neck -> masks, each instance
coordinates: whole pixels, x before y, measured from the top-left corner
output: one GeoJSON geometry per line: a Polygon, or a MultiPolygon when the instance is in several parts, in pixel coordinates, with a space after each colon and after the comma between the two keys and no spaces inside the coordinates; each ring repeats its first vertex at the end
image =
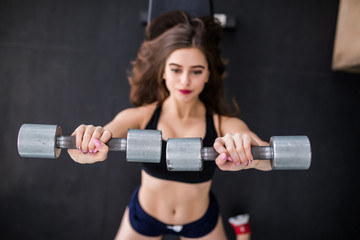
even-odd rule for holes
{"type": "Polygon", "coordinates": [[[183,103],[185,102],[180,102],[176,101],[176,99],[169,97],[164,101],[163,105],[167,110],[169,113],[174,114],[177,116],[181,119],[186,119],[188,118],[198,116],[196,115],[202,114],[205,109],[204,104],[198,99],[194,101],[183,103]]]}

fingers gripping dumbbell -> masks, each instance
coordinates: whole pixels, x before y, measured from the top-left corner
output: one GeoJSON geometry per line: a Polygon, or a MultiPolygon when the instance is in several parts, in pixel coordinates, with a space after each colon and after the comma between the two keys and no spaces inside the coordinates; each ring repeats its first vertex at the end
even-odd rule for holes
{"type": "MultiPolygon", "coordinates": [[[[275,136],[270,138],[270,146],[254,146],[250,149],[255,160],[271,160],[272,170],[305,170],[309,169],[311,162],[311,150],[309,138],[305,136],[275,136]]],[[[220,155],[211,147],[202,147],[202,138],[169,138],[167,144],[166,150],[167,162],[167,167],[169,171],[201,171],[203,167],[203,161],[213,161],[220,155]]]]}
{"type": "MultiPolygon", "coordinates": [[[[76,149],[76,136],[62,136],[62,131],[60,126],[56,125],[30,124],[23,124],[19,130],[18,139],[18,151],[21,157],[42,158],[57,158],[60,154],[62,149],[76,149]]],[[[159,163],[161,159],[162,143],[162,136],[161,131],[155,130],[149,130],[129,129],[128,132],[127,139],[123,138],[112,138],[106,143],[110,151],[126,151],[126,159],[130,162],[148,162],[159,163]]]]}

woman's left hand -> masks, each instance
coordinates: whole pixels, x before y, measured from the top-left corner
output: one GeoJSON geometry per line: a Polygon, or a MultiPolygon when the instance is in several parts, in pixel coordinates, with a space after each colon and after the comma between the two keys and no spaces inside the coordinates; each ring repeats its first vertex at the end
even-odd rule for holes
{"type": "Polygon", "coordinates": [[[257,146],[260,144],[253,139],[249,134],[242,134],[238,133],[232,134],[228,133],[223,137],[218,137],[215,141],[213,147],[219,154],[215,161],[218,166],[221,170],[230,171],[236,171],[244,169],[254,168],[258,164],[259,160],[254,160],[251,151],[251,146],[257,146]]]}

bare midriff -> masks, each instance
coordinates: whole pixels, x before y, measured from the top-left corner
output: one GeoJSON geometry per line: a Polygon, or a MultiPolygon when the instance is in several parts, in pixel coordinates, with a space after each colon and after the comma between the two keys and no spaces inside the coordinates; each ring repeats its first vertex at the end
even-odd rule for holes
{"type": "Polygon", "coordinates": [[[209,202],[209,193],[211,185],[211,180],[206,182],[193,184],[191,183],[185,183],[160,179],[152,176],[142,170],[142,177],[141,186],[139,192],[139,201],[141,206],[146,213],[160,221],[166,224],[173,225],[183,225],[198,220],[204,215],[208,208],[209,202]]]}

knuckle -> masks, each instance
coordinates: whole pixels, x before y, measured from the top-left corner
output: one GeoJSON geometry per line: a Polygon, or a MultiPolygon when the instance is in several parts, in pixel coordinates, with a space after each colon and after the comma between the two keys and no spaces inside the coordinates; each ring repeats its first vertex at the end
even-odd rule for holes
{"type": "Polygon", "coordinates": [[[112,133],[108,130],[106,130],[103,132],[103,136],[104,135],[111,138],[112,137],[112,133]]]}
{"type": "Polygon", "coordinates": [[[247,151],[251,150],[251,146],[252,145],[248,144],[244,146],[244,149],[247,151]]]}
{"type": "Polygon", "coordinates": [[[222,137],[221,139],[221,137],[217,137],[214,142],[214,144],[221,144],[222,137]]]}
{"type": "Polygon", "coordinates": [[[75,130],[76,133],[84,132],[85,126],[86,125],[81,124],[83,125],[78,126],[75,130]]]}
{"type": "Polygon", "coordinates": [[[235,133],[234,136],[236,138],[241,138],[242,136],[242,134],[240,133],[235,133]]]}
{"type": "Polygon", "coordinates": [[[85,132],[86,130],[86,132],[91,131],[95,128],[94,127],[93,125],[87,125],[86,128],[85,132]]]}
{"type": "Polygon", "coordinates": [[[250,135],[246,134],[244,134],[244,139],[251,142],[251,138],[252,139],[250,135]]]}
{"type": "Polygon", "coordinates": [[[93,137],[99,138],[100,137],[102,133],[98,131],[94,131],[92,135],[93,135],[93,137]]]}
{"type": "Polygon", "coordinates": [[[232,134],[230,133],[226,133],[224,136],[224,138],[231,138],[232,136],[232,134]]]}
{"type": "Polygon", "coordinates": [[[104,131],[102,127],[100,126],[96,126],[95,129],[96,131],[103,132],[104,131]]]}
{"type": "Polygon", "coordinates": [[[231,146],[227,147],[227,149],[228,151],[234,153],[232,152],[236,152],[236,149],[232,146],[231,146]]]}

